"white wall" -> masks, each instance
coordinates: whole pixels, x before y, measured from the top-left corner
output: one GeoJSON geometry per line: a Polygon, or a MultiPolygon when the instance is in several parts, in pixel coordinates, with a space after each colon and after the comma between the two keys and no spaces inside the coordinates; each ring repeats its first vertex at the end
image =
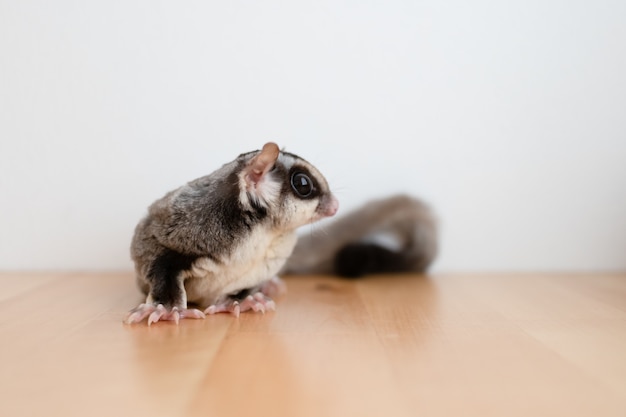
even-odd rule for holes
{"type": "Polygon", "coordinates": [[[127,249],[134,226],[148,204],[171,188],[209,172],[241,152],[256,149],[271,139],[317,164],[337,190],[345,210],[371,197],[407,190],[432,202],[442,219],[442,254],[436,266],[439,271],[482,270],[626,270],[626,2],[618,0],[572,1],[540,0],[512,2],[483,1],[248,1],[0,1],[0,269],[130,269],[127,249]]]}

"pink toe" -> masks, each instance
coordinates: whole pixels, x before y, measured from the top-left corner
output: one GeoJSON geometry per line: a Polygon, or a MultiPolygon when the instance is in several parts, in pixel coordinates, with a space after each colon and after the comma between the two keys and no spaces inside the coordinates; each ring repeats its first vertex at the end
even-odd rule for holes
{"type": "Polygon", "coordinates": [[[159,304],[156,308],[156,310],[151,313],[148,319],[148,323],[149,327],[152,323],[155,323],[159,321],[166,313],[166,311],[165,307],[161,304],[159,304]]]}
{"type": "Polygon", "coordinates": [[[184,310],[181,315],[182,319],[183,318],[203,319],[207,317],[205,315],[202,311],[195,309],[190,309],[188,310],[184,310]]]}
{"type": "Polygon", "coordinates": [[[172,318],[178,326],[180,319],[180,314],[178,310],[173,310],[171,314],[172,318]]]}
{"type": "Polygon", "coordinates": [[[132,324],[139,323],[144,320],[147,316],[155,310],[154,306],[143,303],[137,307],[133,309],[129,312],[123,322],[127,324],[132,324]]]}
{"type": "Polygon", "coordinates": [[[129,313],[125,319],[124,322],[127,324],[139,323],[145,316],[140,312],[136,312],[132,313],[129,313]]]}

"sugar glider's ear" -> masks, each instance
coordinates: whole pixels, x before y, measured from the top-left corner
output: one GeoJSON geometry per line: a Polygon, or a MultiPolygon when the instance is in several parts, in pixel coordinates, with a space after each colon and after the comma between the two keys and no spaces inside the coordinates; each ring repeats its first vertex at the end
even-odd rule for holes
{"type": "Polygon", "coordinates": [[[246,174],[245,176],[248,186],[255,186],[274,165],[279,155],[279,148],[275,143],[269,142],[264,145],[260,153],[251,160],[246,168],[246,174]]]}

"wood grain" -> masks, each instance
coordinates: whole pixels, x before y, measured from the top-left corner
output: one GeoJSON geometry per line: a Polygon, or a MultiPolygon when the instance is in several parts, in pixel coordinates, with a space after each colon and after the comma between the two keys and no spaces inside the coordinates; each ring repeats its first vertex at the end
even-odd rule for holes
{"type": "Polygon", "coordinates": [[[549,275],[545,274],[479,274],[424,276],[380,276],[353,282],[327,277],[288,277],[289,293],[279,301],[276,313],[243,315],[238,319],[223,314],[200,320],[183,320],[179,326],[169,323],[128,326],[121,324],[125,312],[142,300],[129,273],[1,273],[0,278],[0,416],[14,416],[312,416],[614,416],[626,416],[626,274],[549,275]]]}

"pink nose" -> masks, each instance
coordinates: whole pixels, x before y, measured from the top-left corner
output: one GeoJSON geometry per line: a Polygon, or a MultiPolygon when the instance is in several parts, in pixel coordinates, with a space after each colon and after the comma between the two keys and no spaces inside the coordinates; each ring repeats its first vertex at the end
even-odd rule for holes
{"type": "Polygon", "coordinates": [[[335,195],[330,195],[330,197],[323,202],[324,207],[323,214],[328,217],[334,216],[337,212],[339,207],[339,203],[338,200],[333,196],[335,195]]]}

